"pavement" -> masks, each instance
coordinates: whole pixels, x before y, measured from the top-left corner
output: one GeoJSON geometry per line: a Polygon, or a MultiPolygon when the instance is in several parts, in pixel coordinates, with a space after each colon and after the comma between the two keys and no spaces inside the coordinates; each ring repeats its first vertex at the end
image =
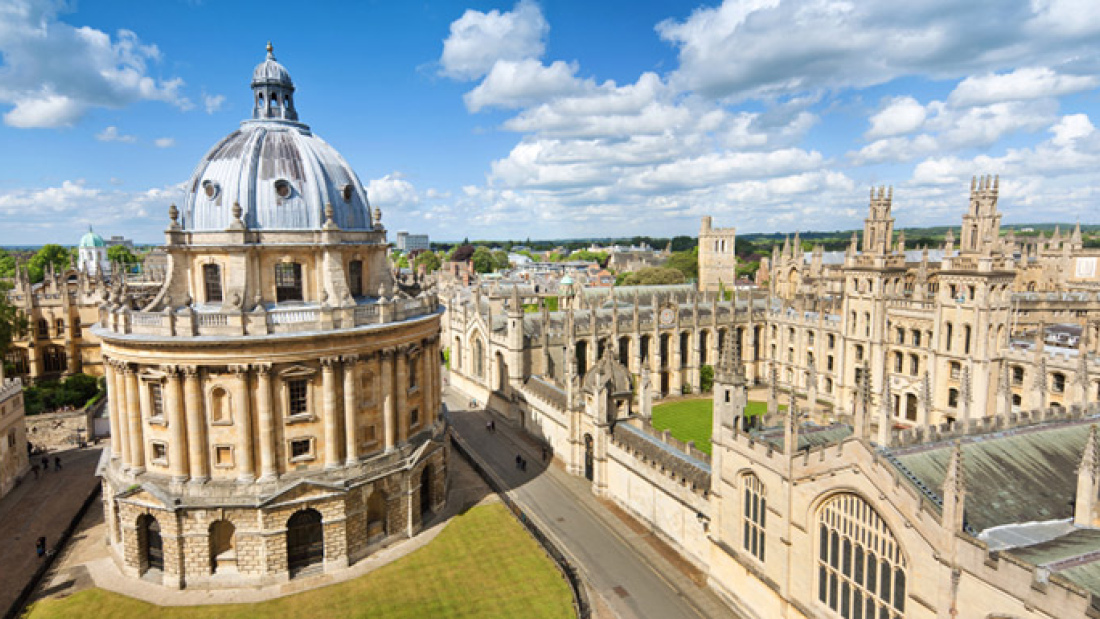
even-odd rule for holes
{"type": "Polygon", "coordinates": [[[592,605],[598,617],[678,619],[737,617],[711,590],[698,583],[700,574],[681,560],[642,526],[597,498],[585,479],[567,474],[560,465],[541,462],[541,444],[521,430],[510,427],[504,418],[483,410],[468,410],[470,396],[448,386],[444,394],[454,429],[482,463],[506,485],[507,493],[563,551],[582,575],[592,596],[592,605]],[[517,454],[528,461],[526,471],[516,467],[517,454]],[[486,423],[495,418],[497,431],[487,432],[486,423]]]}
{"type": "MultiPolygon", "coordinates": [[[[4,549],[0,563],[0,612],[6,611],[16,599],[39,567],[41,561],[36,554],[35,543],[40,536],[46,536],[48,550],[52,553],[61,534],[70,524],[83,503],[99,483],[94,471],[100,456],[101,446],[87,448],[48,452],[49,470],[38,474],[28,473],[21,483],[0,500],[0,522],[5,523],[0,529],[0,548],[4,549]],[[54,457],[61,457],[61,471],[54,470],[54,457]]],[[[41,462],[42,455],[32,457],[32,464],[41,462]]]]}
{"type": "Polygon", "coordinates": [[[460,456],[450,459],[450,471],[447,508],[432,517],[425,529],[411,539],[397,541],[345,569],[270,586],[215,590],[171,589],[156,583],[124,576],[109,555],[105,540],[106,532],[101,501],[96,501],[86,514],[65,549],[32,597],[32,601],[50,598],[62,598],[87,588],[98,587],[162,606],[178,606],[259,602],[357,578],[403,557],[427,544],[437,536],[454,515],[464,512],[476,505],[499,502],[499,498],[460,456]]]}

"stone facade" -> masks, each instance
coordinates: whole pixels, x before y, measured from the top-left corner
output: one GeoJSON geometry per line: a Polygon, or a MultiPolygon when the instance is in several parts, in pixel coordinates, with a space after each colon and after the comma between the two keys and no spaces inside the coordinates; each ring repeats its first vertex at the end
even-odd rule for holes
{"type": "Polygon", "coordinates": [[[0,369],[0,497],[4,496],[29,472],[30,468],[27,450],[27,437],[21,380],[17,378],[11,379],[4,378],[0,369]]]}
{"type": "Polygon", "coordinates": [[[736,279],[736,270],[737,262],[735,250],[736,242],[736,228],[712,228],[712,217],[702,217],[698,243],[699,290],[709,292],[717,292],[721,289],[731,290],[736,279]]]}
{"type": "MultiPolygon", "coordinates": [[[[102,341],[111,425],[117,430],[101,465],[111,553],[128,576],[159,575],[165,585],[176,587],[231,587],[282,582],[297,575],[343,568],[387,543],[419,532],[424,517],[444,506],[448,470],[444,420],[441,416],[440,313],[434,292],[418,282],[397,281],[388,268],[386,235],[379,210],[370,213],[364,190],[336,153],[294,118],[271,119],[259,106],[245,130],[226,139],[246,142],[272,158],[269,165],[251,167],[251,154],[225,154],[220,143],[197,169],[184,218],[173,205],[166,237],[167,279],[150,301],[137,300],[123,287],[112,290],[93,331],[102,341]],[[321,187],[324,194],[344,200],[339,211],[327,204],[318,223],[305,181],[295,176],[306,168],[331,182],[349,181],[341,187],[321,187]],[[215,177],[236,164],[258,177],[237,187],[233,176],[215,177]],[[247,201],[219,211],[223,190],[247,201]],[[309,164],[280,169],[285,158],[317,158],[309,164]],[[277,156],[258,143],[267,140],[277,145],[277,156]],[[228,218],[224,231],[209,227],[228,218]]],[[[293,84],[270,53],[252,77],[257,97],[289,97],[293,84]]]]}

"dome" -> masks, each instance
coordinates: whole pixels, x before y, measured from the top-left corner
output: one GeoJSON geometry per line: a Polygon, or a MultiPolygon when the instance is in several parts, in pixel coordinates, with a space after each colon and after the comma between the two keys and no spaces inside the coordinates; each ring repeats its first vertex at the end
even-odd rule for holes
{"type": "Polygon", "coordinates": [[[81,237],[79,244],[79,248],[89,248],[106,247],[106,244],[104,240],[90,228],[88,232],[81,237]]]}
{"type": "Polygon", "coordinates": [[[273,53],[273,48],[269,41],[267,48],[267,56],[265,60],[256,66],[253,73],[252,82],[252,86],[256,86],[266,84],[277,84],[293,88],[293,83],[287,70],[280,63],[275,60],[273,53]]]}
{"type": "Polygon", "coordinates": [[[242,122],[241,127],[216,144],[197,165],[188,184],[181,224],[185,231],[224,231],[234,223],[233,204],[240,204],[243,225],[255,230],[320,230],[326,220],[325,207],[331,203],[334,223],[343,230],[370,230],[372,226],[366,190],[348,164],[338,152],[297,119],[292,100],[293,86],[285,69],[273,59],[269,43],[268,58],[255,69],[252,86],[256,103],[252,119],[242,122]]]}

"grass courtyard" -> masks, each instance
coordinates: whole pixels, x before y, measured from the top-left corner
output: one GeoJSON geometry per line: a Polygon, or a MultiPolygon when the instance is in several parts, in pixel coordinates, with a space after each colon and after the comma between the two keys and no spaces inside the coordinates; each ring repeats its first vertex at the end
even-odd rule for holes
{"type": "Polygon", "coordinates": [[[431,543],[407,556],[359,578],[350,581],[257,604],[162,607],[100,589],[89,589],[60,600],[44,600],[33,605],[25,616],[31,619],[82,617],[109,617],[113,619],[297,617],[324,618],[379,617],[395,618],[510,617],[573,618],[571,590],[549,558],[500,503],[474,508],[454,519],[431,543]]]}
{"type": "MultiPolygon", "coordinates": [[[[712,398],[707,397],[696,399],[682,400],[660,404],[653,407],[652,424],[658,430],[670,430],[671,435],[681,441],[694,441],[697,448],[706,453],[711,454],[711,443],[713,404],[712,398]]],[[[746,407],[746,415],[751,417],[766,414],[767,406],[765,402],[749,401],[746,407]]],[[[780,410],[786,410],[786,405],[780,405],[780,410]]]]}

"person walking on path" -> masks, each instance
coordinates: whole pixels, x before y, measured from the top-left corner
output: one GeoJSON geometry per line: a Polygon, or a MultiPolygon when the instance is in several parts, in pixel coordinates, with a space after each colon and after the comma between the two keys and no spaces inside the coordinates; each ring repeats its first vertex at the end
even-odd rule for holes
{"type": "Polygon", "coordinates": [[[43,456],[42,459],[42,467],[44,472],[47,472],[49,469],[49,460],[48,456],[43,456]]]}
{"type": "Polygon", "coordinates": [[[36,551],[37,555],[40,559],[44,557],[46,553],[46,536],[42,536],[37,539],[36,544],[36,551]]]}
{"type": "Polygon", "coordinates": [[[490,420],[489,425],[490,423],[490,432],[495,433],[496,428],[495,427],[495,420],[490,420]]]}
{"type": "Polygon", "coordinates": [[[62,469],[61,460],[59,456],[55,456],[54,461],[55,467],[54,471],[59,471],[62,469]]]}

